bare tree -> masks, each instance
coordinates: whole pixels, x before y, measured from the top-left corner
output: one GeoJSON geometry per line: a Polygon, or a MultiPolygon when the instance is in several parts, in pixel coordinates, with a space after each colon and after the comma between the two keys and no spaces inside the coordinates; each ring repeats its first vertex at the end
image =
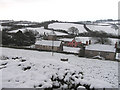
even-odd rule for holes
{"type": "Polygon", "coordinates": [[[73,34],[75,35],[79,33],[79,32],[78,28],[74,27],[70,27],[68,30],[68,33],[73,34]]]}
{"type": "Polygon", "coordinates": [[[24,33],[29,33],[27,32],[34,34],[32,35],[36,36],[40,33],[36,30],[33,30],[25,29],[24,33]]]}

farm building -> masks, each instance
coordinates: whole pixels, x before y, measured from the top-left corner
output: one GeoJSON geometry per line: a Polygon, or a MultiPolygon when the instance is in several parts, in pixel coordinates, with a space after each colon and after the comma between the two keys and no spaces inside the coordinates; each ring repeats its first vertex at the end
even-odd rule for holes
{"type": "Polygon", "coordinates": [[[76,37],[74,38],[67,38],[61,39],[59,40],[63,41],[65,46],[76,47],[82,47],[80,46],[91,44],[91,40],[89,40],[89,37],[76,37]]]}
{"type": "Polygon", "coordinates": [[[48,40],[57,40],[57,37],[55,32],[53,31],[51,31],[51,32],[47,34],[45,33],[44,33],[43,39],[48,40]]]}
{"type": "Polygon", "coordinates": [[[80,47],[78,46],[82,45],[82,42],[77,42],[74,38],[72,41],[67,44],[67,46],[76,47],[80,47]]]}
{"type": "Polygon", "coordinates": [[[89,58],[97,56],[102,57],[105,59],[111,60],[115,60],[116,53],[116,49],[115,46],[109,45],[96,44],[93,44],[86,46],[85,51],[85,56],[87,57],[91,57],[89,58]]]}
{"type": "Polygon", "coordinates": [[[73,41],[67,43],[67,46],[76,47],[83,47],[83,45],[86,45],[91,44],[91,40],[83,42],[83,41],[75,39],[71,40],[73,41]]]}
{"type": "Polygon", "coordinates": [[[69,42],[70,42],[74,39],[72,38],[63,38],[58,40],[62,41],[65,46],[67,46],[69,42]]]}
{"type": "Polygon", "coordinates": [[[62,51],[63,49],[62,42],[61,41],[57,41],[45,40],[40,40],[42,41],[37,41],[35,44],[35,48],[38,49],[42,50],[55,51],[62,51]]]}

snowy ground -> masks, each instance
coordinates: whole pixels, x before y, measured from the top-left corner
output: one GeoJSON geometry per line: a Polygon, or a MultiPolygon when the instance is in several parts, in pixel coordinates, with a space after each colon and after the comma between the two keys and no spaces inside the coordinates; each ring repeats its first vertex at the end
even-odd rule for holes
{"type": "Polygon", "coordinates": [[[70,87],[68,88],[73,87],[70,85],[74,85],[77,87],[86,87],[87,84],[90,88],[114,88],[118,88],[118,62],[112,61],[103,61],[95,59],[90,59],[82,58],[72,55],[68,55],[56,53],[55,52],[53,57],[51,54],[51,52],[43,52],[27,50],[14,49],[6,48],[1,48],[0,46],[0,51],[2,50],[3,53],[1,54],[0,65],[0,72],[2,72],[2,87],[8,88],[31,88],[36,87],[40,88],[57,87],[70,87]],[[59,60],[62,58],[68,58],[68,62],[63,62],[59,60]]]}

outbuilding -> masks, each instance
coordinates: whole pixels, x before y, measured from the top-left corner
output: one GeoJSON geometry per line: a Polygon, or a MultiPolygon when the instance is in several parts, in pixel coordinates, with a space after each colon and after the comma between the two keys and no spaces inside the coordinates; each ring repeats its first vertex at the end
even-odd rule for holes
{"type": "Polygon", "coordinates": [[[40,41],[36,41],[35,46],[36,49],[44,50],[51,51],[58,51],[58,52],[63,50],[62,42],[60,41],[56,41],[46,40],[42,40],[40,41]]]}
{"type": "Polygon", "coordinates": [[[97,56],[103,57],[105,59],[111,60],[115,60],[116,53],[116,49],[115,46],[111,45],[107,45],[97,44],[93,44],[86,46],[85,51],[85,56],[89,58],[97,56]]]}

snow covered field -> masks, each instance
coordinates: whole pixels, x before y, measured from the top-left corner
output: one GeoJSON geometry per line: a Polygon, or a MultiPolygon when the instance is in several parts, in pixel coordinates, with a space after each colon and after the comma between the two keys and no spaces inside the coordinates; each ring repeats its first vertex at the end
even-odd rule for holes
{"type": "Polygon", "coordinates": [[[95,25],[87,25],[88,28],[95,31],[103,31],[110,34],[117,35],[118,35],[118,30],[113,29],[110,25],[108,26],[95,25]]]}
{"type": "MultiPolygon", "coordinates": [[[[79,24],[65,23],[52,23],[54,24],[50,24],[49,27],[50,28],[57,29],[61,29],[67,31],[70,27],[74,27],[78,28],[79,32],[80,33],[87,32],[83,26],[84,25],[79,24]]],[[[86,26],[92,30],[97,31],[103,31],[110,34],[117,35],[118,35],[118,30],[116,30],[113,28],[112,27],[110,24],[107,24],[106,26],[106,22],[104,27],[104,25],[102,26],[101,24],[99,25],[88,25],[86,26]]],[[[103,25],[105,23],[102,23],[103,25]]]]}
{"type": "Polygon", "coordinates": [[[18,49],[2,48],[0,46],[0,52],[2,49],[2,54],[0,54],[0,72],[2,72],[2,87],[7,88],[34,88],[32,87],[40,88],[59,87],[64,88],[69,87],[73,87],[70,85],[74,85],[77,87],[86,87],[87,84],[90,88],[118,88],[118,62],[110,61],[103,61],[95,59],[80,58],[80,57],[72,55],[68,55],[56,53],[55,52],[53,57],[51,54],[51,52],[43,52],[27,50],[18,49]],[[68,58],[68,62],[63,62],[59,60],[62,58],[68,58]]]}
{"type": "Polygon", "coordinates": [[[54,24],[49,24],[48,28],[49,27],[50,28],[57,29],[61,29],[67,31],[70,27],[74,27],[78,28],[79,32],[79,33],[88,32],[84,29],[83,25],[74,24],[68,23],[52,23],[54,24]]]}

